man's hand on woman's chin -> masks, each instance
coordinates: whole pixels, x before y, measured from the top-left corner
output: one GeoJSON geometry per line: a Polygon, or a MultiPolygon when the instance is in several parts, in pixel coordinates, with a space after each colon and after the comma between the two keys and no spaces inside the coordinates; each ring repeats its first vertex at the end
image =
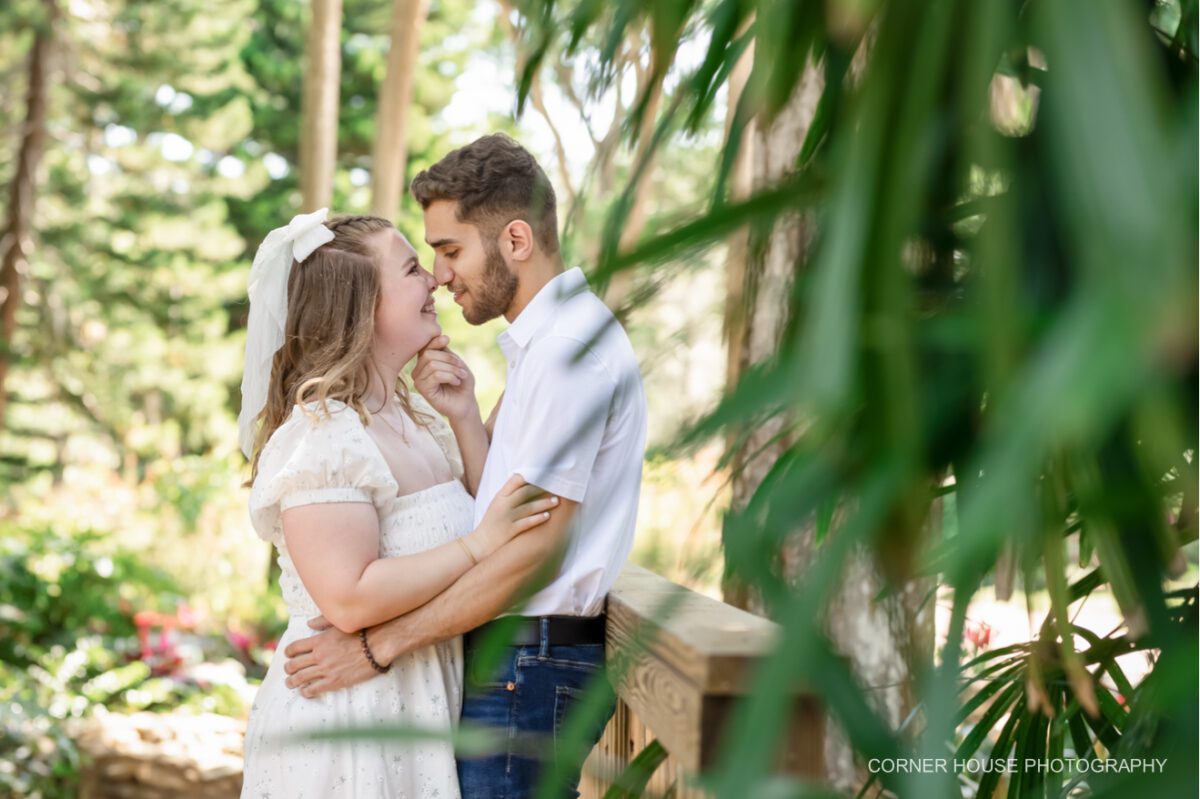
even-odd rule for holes
{"type": "Polygon", "coordinates": [[[286,683],[288,687],[299,690],[304,697],[311,698],[362,683],[377,675],[364,655],[359,635],[344,633],[331,626],[321,615],[309,621],[310,628],[324,632],[292,643],[283,651],[287,658],[284,668],[288,676],[286,683]]]}

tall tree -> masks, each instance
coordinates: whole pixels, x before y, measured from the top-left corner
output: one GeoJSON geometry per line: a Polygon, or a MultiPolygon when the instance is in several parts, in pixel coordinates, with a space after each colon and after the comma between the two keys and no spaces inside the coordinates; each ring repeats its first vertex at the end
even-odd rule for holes
{"type": "MultiPolygon", "coordinates": [[[[750,368],[776,357],[785,331],[794,321],[790,299],[797,273],[807,259],[813,221],[810,214],[793,214],[779,218],[770,228],[757,230],[745,244],[744,263],[734,263],[729,279],[741,282],[731,293],[725,315],[729,339],[727,385],[733,389],[750,368]]],[[[739,154],[731,179],[735,197],[768,191],[793,175],[798,157],[813,120],[823,83],[821,70],[809,62],[788,103],[772,119],[746,125],[740,133],[744,152],[739,154]]],[[[733,469],[731,502],[734,509],[744,509],[776,462],[795,443],[790,428],[795,421],[780,413],[762,424],[735,445],[731,463],[733,469]]],[[[762,614],[769,612],[760,594],[731,574],[724,584],[725,601],[762,614]]],[[[787,573],[794,574],[804,559],[802,537],[794,537],[781,555],[788,563],[787,573]]],[[[754,99],[743,94],[745,85],[735,86],[730,98],[749,105],[754,99]]],[[[735,241],[731,254],[736,256],[740,248],[735,241]]],[[[737,114],[737,105],[732,105],[731,117],[737,114]]]]}
{"type": "Polygon", "coordinates": [[[13,347],[17,318],[17,310],[21,303],[21,280],[32,246],[32,222],[37,193],[37,177],[45,145],[50,64],[54,47],[59,11],[56,0],[43,0],[41,18],[37,23],[28,63],[25,117],[21,130],[16,167],[9,189],[8,215],[0,240],[0,424],[5,418],[7,407],[6,381],[10,365],[15,355],[13,347]]]}
{"type": "Polygon", "coordinates": [[[391,39],[386,76],[381,90],[377,123],[377,134],[373,151],[372,196],[371,213],[390,219],[396,214],[403,192],[407,154],[410,111],[415,73],[419,61],[421,29],[428,9],[428,0],[395,0],[391,28],[391,39]]]}
{"type": "Polygon", "coordinates": [[[312,15],[307,42],[302,121],[300,136],[300,178],[303,210],[307,212],[330,204],[333,193],[333,181],[337,158],[341,48],[342,0],[312,0],[312,15]]]}
{"type": "MultiPolygon", "coordinates": [[[[826,613],[825,626],[835,649],[851,661],[854,674],[880,714],[894,728],[899,726],[916,705],[915,682],[921,662],[932,660],[933,614],[918,613],[933,582],[915,581],[893,591],[879,571],[870,552],[864,550],[850,558],[826,613]]],[[[768,228],[758,230],[748,241],[739,235],[730,244],[730,288],[726,317],[728,328],[728,385],[732,390],[751,368],[777,357],[786,330],[797,322],[792,298],[797,274],[809,260],[815,222],[813,214],[802,212],[781,216],[768,228]]],[[[734,200],[772,190],[794,175],[824,89],[823,68],[809,61],[787,104],[771,119],[745,127],[741,152],[730,175],[731,196],[734,200]]],[[[796,442],[795,419],[780,414],[764,422],[737,444],[732,458],[731,505],[736,512],[747,507],[768,474],[796,442]]],[[[816,558],[816,518],[809,517],[785,538],[778,556],[782,573],[794,581],[807,572],[816,558]]],[[[851,790],[862,783],[851,749],[835,723],[826,739],[826,774],[839,789],[851,790]]],[[[722,588],[727,602],[761,614],[770,614],[761,594],[735,575],[727,575],[722,588]]],[[[747,77],[741,64],[731,75],[730,114],[732,123],[747,77]]]]}
{"type": "MultiPolygon", "coordinates": [[[[725,387],[727,392],[735,388],[744,371],[744,351],[747,327],[745,297],[749,251],[749,231],[740,227],[729,237],[726,261],[726,293],[722,331],[726,347],[725,387]]],[[[753,122],[749,122],[737,147],[729,179],[731,201],[743,201],[752,195],[753,187],[752,159],[753,151],[753,122]]],[[[751,71],[753,52],[752,45],[737,61],[731,71],[727,96],[724,137],[728,144],[733,128],[733,123],[751,71]]],[[[726,600],[743,607],[746,600],[734,596],[740,589],[727,578],[722,589],[726,600]]]]}

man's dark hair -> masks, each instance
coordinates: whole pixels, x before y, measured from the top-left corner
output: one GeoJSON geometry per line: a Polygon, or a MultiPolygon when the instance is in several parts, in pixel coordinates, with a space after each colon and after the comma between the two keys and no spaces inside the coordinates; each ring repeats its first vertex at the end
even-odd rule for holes
{"type": "Polygon", "coordinates": [[[559,251],[555,193],[545,173],[530,153],[508,135],[497,133],[484,136],[465,146],[451,152],[413,179],[409,190],[424,209],[437,200],[458,201],[457,216],[459,221],[475,224],[487,240],[494,240],[502,227],[515,219],[521,219],[528,223],[540,247],[550,255],[559,251]]]}

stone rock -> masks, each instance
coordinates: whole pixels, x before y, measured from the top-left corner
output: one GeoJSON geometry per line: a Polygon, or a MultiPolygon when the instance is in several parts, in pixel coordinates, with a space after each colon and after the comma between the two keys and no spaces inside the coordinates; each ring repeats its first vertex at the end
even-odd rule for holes
{"type": "Polygon", "coordinates": [[[185,715],[181,713],[159,714],[142,712],[128,715],[112,714],[99,715],[77,723],[71,731],[86,760],[80,799],[236,799],[240,794],[242,779],[242,750],[245,728],[245,721],[214,714],[185,715]]]}

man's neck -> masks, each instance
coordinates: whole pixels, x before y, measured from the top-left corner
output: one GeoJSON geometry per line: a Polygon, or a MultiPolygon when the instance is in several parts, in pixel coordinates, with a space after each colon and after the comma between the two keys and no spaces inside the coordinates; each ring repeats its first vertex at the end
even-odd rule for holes
{"type": "Polygon", "coordinates": [[[504,315],[507,321],[511,324],[546,285],[565,270],[561,259],[557,257],[551,258],[542,258],[532,259],[520,267],[519,283],[512,302],[504,315]]]}

